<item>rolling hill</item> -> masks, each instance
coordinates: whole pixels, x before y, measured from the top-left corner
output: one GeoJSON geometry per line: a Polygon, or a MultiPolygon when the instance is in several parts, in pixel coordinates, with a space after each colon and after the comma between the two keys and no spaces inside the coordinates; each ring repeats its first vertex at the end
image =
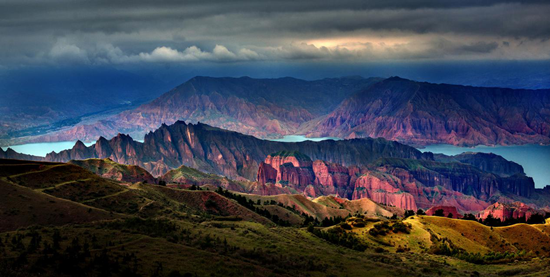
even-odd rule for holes
{"type": "Polygon", "coordinates": [[[392,212],[368,199],[348,200],[332,197],[321,197],[312,201],[300,195],[258,196],[208,190],[208,184],[196,189],[177,189],[142,183],[130,185],[115,180],[105,179],[83,168],[70,164],[0,159],[0,275],[40,276],[77,275],[84,271],[91,275],[132,276],[166,275],[171,276],[201,275],[218,276],[266,276],[369,275],[384,276],[407,275],[437,276],[494,275],[544,275],[548,273],[549,224],[521,224],[493,228],[471,221],[425,216],[388,219],[392,212]],[[302,227],[306,219],[302,212],[318,219],[324,217],[343,218],[352,213],[356,214],[333,226],[321,226],[310,220],[309,227],[302,227]],[[365,248],[351,247],[350,241],[365,248]],[[379,229],[374,236],[370,229],[379,229]]]}

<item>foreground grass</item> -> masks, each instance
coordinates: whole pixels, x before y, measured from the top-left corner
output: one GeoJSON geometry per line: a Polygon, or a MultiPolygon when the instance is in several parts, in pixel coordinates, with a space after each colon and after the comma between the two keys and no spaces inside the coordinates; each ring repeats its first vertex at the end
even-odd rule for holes
{"type": "Polygon", "coordinates": [[[319,199],[324,204],[305,201],[304,197],[294,196],[262,198],[244,195],[253,202],[243,206],[238,201],[212,191],[181,190],[145,184],[127,186],[97,177],[77,167],[52,164],[29,163],[16,167],[9,165],[0,168],[0,269],[0,276],[358,276],[505,276],[510,275],[547,276],[550,271],[547,255],[549,224],[533,225],[520,224],[506,227],[491,228],[475,222],[433,217],[410,217],[404,220],[388,221],[382,216],[373,218],[381,208],[371,203],[355,203],[358,207],[343,207],[329,199],[319,199]],[[502,260],[497,263],[480,265],[468,262],[466,258],[459,259],[457,255],[442,255],[436,251],[442,246],[487,256],[492,252],[526,253],[516,260],[502,260]],[[304,220],[303,212],[319,217],[329,215],[350,214],[351,208],[370,212],[330,227],[302,227],[304,220]],[[255,212],[256,208],[266,209],[280,218],[292,223],[293,227],[278,227],[272,219],[255,212]],[[271,200],[284,205],[274,205],[271,200]]]}
{"type": "Polygon", "coordinates": [[[491,265],[475,265],[455,258],[423,253],[377,253],[374,244],[363,251],[352,250],[329,242],[309,232],[305,228],[285,227],[269,227],[258,223],[241,221],[222,221],[194,219],[182,220],[158,219],[131,218],[56,227],[33,227],[0,234],[0,276],[26,276],[45,275],[68,276],[87,268],[91,277],[102,273],[106,264],[113,276],[182,276],[186,274],[190,276],[401,276],[467,276],[480,274],[485,275],[526,275],[547,273],[548,260],[539,258],[515,263],[491,265]],[[65,255],[70,252],[76,241],[82,250],[86,244],[90,254],[73,263],[71,267],[62,269],[67,263],[65,255]],[[44,254],[49,246],[54,245],[55,233],[59,234],[57,254],[44,254]],[[39,246],[29,252],[35,239],[40,236],[39,246]],[[106,257],[109,262],[97,263],[106,257]],[[42,262],[45,256],[48,263],[42,262]]]}

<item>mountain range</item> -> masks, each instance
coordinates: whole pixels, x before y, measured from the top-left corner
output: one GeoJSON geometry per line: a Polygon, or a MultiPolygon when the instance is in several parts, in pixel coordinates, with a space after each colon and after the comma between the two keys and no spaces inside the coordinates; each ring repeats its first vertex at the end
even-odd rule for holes
{"type": "Polygon", "coordinates": [[[447,144],[466,146],[485,145],[513,145],[531,143],[550,143],[550,90],[518,90],[495,88],[484,88],[419,82],[393,77],[375,84],[343,101],[339,107],[321,119],[308,123],[307,134],[315,136],[332,136],[349,138],[358,137],[381,137],[414,145],[447,144]]]}
{"type": "Polygon", "coordinates": [[[66,162],[70,160],[93,158],[109,158],[118,163],[138,165],[144,168],[156,176],[162,175],[171,169],[184,165],[198,169],[206,172],[218,174],[233,178],[255,179],[260,164],[269,154],[284,150],[301,152],[314,159],[319,159],[346,165],[358,165],[372,162],[381,157],[398,157],[414,159],[433,159],[433,153],[423,153],[412,147],[380,138],[376,139],[369,138],[346,140],[327,140],[319,142],[307,141],[296,143],[286,143],[259,139],[253,136],[243,134],[214,127],[201,123],[194,124],[178,121],[171,125],[163,125],[158,129],[145,135],[143,143],[133,140],[130,135],[119,134],[110,140],[100,137],[94,145],[86,146],[79,140],[73,148],[56,153],[52,152],[46,156],[45,161],[66,162]]]}
{"type": "Polygon", "coordinates": [[[331,78],[314,81],[306,81],[289,77],[277,79],[229,78],[195,77],[146,104],[92,124],[85,124],[49,135],[39,137],[40,141],[80,140],[89,141],[101,136],[110,137],[120,133],[126,133],[136,137],[141,137],[149,131],[156,130],[162,123],[171,124],[179,120],[205,123],[218,127],[264,138],[296,133],[302,124],[332,111],[342,101],[357,91],[381,80],[380,78],[370,78],[366,79],[359,77],[331,78]]]}
{"type": "MultiPolygon", "coordinates": [[[[92,162],[73,162],[106,177],[120,176],[117,181],[140,181],[155,182],[147,172],[167,183],[175,183],[220,186],[234,191],[263,195],[300,194],[310,197],[333,195],[349,199],[359,199],[368,198],[380,203],[408,210],[427,209],[434,205],[451,205],[464,212],[480,211],[492,203],[520,201],[541,208],[549,205],[548,189],[535,189],[533,179],[525,175],[522,166],[494,154],[468,153],[454,156],[436,155],[394,141],[368,138],[340,140],[308,141],[294,143],[270,141],[214,127],[201,123],[194,124],[178,121],[171,125],[162,125],[159,129],[147,134],[143,142],[134,141],[129,135],[120,134],[108,140],[101,136],[94,145],[86,146],[79,140],[72,149],[48,154],[43,160],[54,162],[68,162],[72,160],[105,159],[92,162]],[[146,169],[141,171],[135,168],[125,170],[123,175],[112,162],[138,166],[146,169]],[[196,180],[187,168],[213,174],[196,180]]],[[[20,156],[14,150],[0,151],[0,156],[6,158],[22,158],[40,160],[39,157],[20,156]]]]}
{"type": "Polygon", "coordinates": [[[217,127],[263,138],[276,138],[286,135],[301,134],[311,137],[331,137],[346,138],[381,137],[416,146],[443,143],[463,146],[484,145],[506,145],[536,143],[550,144],[550,90],[532,90],[477,87],[419,82],[395,77],[386,79],[378,78],[345,77],[308,81],[291,78],[268,79],[195,77],[148,103],[138,107],[98,121],[78,124],[73,127],[54,132],[28,138],[34,142],[75,140],[94,141],[98,136],[110,137],[120,133],[126,133],[138,138],[166,123],[171,124],[179,120],[204,123],[217,127]]]}

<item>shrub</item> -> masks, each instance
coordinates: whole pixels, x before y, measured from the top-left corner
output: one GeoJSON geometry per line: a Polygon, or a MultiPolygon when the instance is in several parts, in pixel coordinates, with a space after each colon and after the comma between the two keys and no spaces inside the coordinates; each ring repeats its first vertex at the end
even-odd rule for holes
{"type": "Polygon", "coordinates": [[[394,223],[392,226],[392,231],[395,233],[399,232],[409,234],[412,226],[410,224],[399,221],[399,222],[394,223]]]}
{"type": "Polygon", "coordinates": [[[414,216],[415,214],[413,210],[406,210],[404,214],[404,218],[411,217],[409,216],[414,216]]]}
{"type": "Polygon", "coordinates": [[[344,223],[342,225],[341,223],[341,228],[345,230],[352,230],[352,226],[348,225],[350,224],[344,223]]]}
{"type": "Polygon", "coordinates": [[[467,215],[466,213],[462,219],[467,220],[477,221],[476,217],[473,214],[469,213],[467,215]]]}
{"type": "Polygon", "coordinates": [[[527,221],[528,224],[541,224],[545,223],[545,217],[543,215],[536,213],[538,214],[535,214],[531,215],[527,221]]]}
{"type": "Polygon", "coordinates": [[[308,231],[312,229],[312,233],[317,236],[330,242],[344,247],[359,251],[364,251],[368,248],[367,244],[358,238],[354,233],[350,232],[350,233],[346,232],[341,229],[333,229],[327,232],[318,229],[312,228],[308,228],[308,231]]]}

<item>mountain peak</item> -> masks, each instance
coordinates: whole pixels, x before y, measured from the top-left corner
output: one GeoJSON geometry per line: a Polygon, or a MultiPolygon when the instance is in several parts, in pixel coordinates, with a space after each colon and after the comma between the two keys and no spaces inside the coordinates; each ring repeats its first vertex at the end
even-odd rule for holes
{"type": "Polygon", "coordinates": [[[111,140],[116,140],[129,141],[133,141],[133,138],[130,136],[126,134],[120,133],[119,133],[111,140]]]}
{"type": "Polygon", "coordinates": [[[412,83],[412,80],[403,78],[398,76],[392,76],[388,78],[387,77],[386,81],[411,81],[412,83]]]}
{"type": "MultiPolygon", "coordinates": [[[[176,125],[190,125],[188,124],[183,120],[178,120],[173,124],[176,125]]],[[[167,126],[164,122],[162,125],[163,126],[167,126]]]]}
{"type": "Polygon", "coordinates": [[[86,148],[85,144],[80,140],[77,140],[74,146],[73,145],[73,149],[82,149],[86,148]]]}

